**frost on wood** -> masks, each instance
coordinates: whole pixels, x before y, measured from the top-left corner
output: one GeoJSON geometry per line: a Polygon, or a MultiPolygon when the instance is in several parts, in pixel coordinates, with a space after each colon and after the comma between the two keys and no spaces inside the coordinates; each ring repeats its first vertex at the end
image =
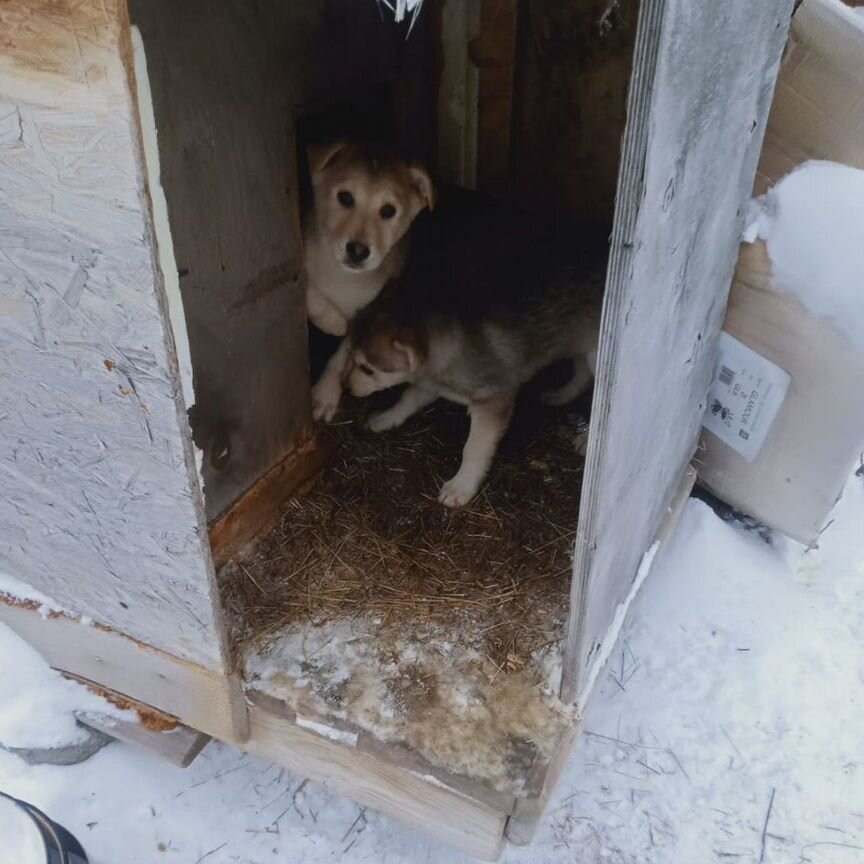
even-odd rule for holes
{"type": "Polygon", "coordinates": [[[0,505],[0,569],[55,598],[58,603],[171,653],[214,667],[221,663],[198,517],[197,488],[192,486],[175,362],[168,349],[134,141],[134,114],[121,55],[121,15],[116,1],[66,4],[12,0],[0,5],[4,49],[0,58],[0,505]]]}
{"type": "Polygon", "coordinates": [[[299,627],[285,633],[260,654],[251,653],[245,660],[249,687],[286,702],[298,714],[298,724],[348,743],[356,742],[356,730],[365,730],[386,743],[407,744],[433,767],[486,783],[498,791],[525,795],[525,783],[536,760],[549,760],[573,716],[557,699],[561,659],[559,646],[551,646],[536,654],[528,668],[515,673],[501,670],[476,650],[458,644],[459,634],[433,628],[425,634],[411,634],[387,641],[373,620],[360,618],[352,622],[331,621],[318,626],[299,627]],[[347,724],[348,729],[333,729],[334,722],[347,724]]]}
{"type": "Polygon", "coordinates": [[[778,290],[792,293],[814,316],[826,319],[846,336],[853,347],[864,354],[864,204],[864,171],[835,163],[811,160],[790,173],[758,201],[757,222],[744,238],[754,240],[754,233],[765,240],[772,265],[772,275],[778,290]]]}

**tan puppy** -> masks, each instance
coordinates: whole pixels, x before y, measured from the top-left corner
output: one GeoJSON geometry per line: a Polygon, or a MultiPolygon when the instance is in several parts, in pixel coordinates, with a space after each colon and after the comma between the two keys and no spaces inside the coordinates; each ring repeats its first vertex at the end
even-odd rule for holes
{"type": "MultiPolygon", "coordinates": [[[[388,279],[400,274],[405,260],[407,231],[420,210],[434,208],[435,190],[429,174],[420,166],[411,164],[380,147],[340,142],[324,148],[309,148],[309,163],[314,195],[314,206],[304,219],[305,264],[307,277],[306,301],[308,318],[324,332],[339,336],[345,335],[349,322],[358,311],[374,299],[388,279]]],[[[336,415],[342,391],[341,381],[348,353],[344,342],[333,356],[312,391],[314,419],[329,421],[336,415]]]]}
{"type": "Polygon", "coordinates": [[[508,426],[518,389],[544,367],[559,359],[574,358],[573,376],[567,384],[543,397],[548,404],[564,404],[579,396],[590,385],[595,369],[604,273],[602,265],[587,273],[562,268],[546,284],[498,294],[479,291],[441,297],[437,291],[414,296],[407,285],[390,285],[371,305],[357,315],[351,329],[352,347],[347,385],[353,394],[360,397],[402,383],[410,383],[394,407],[370,417],[368,427],[377,433],[397,426],[441,396],[467,406],[472,422],[457,474],[441,486],[439,501],[449,507],[463,506],[477,493],[487,473],[500,440],[508,426]]]}

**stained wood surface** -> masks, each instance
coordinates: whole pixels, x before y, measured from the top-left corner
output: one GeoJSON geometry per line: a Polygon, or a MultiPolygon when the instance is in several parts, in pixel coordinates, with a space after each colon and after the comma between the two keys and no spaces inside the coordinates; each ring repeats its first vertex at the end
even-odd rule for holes
{"type": "Polygon", "coordinates": [[[0,623],[7,625],[39,652],[52,667],[95,683],[177,718],[185,725],[224,741],[241,743],[248,737],[248,723],[245,700],[236,678],[212,671],[156,650],[107,628],[82,622],[60,614],[41,615],[34,603],[30,607],[0,599],[0,623]]]}
{"type": "Polygon", "coordinates": [[[741,208],[750,192],[792,6],[791,0],[768,0],[759,4],[736,0],[719,5],[706,0],[642,0],[621,165],[585,478],[577,537],[569,635],[562,687],[564,699],[574,699],[582,681],[589,681],[617,607],[627,597],[641,559],[655,535],[696,446],[741,229],[741,208]]]}
{"type": "MultiPolygon", "coordinates": [[[[295,114],[359,93],[385,80],[396,80],[403,61],[404,31],[371,3],[267,0],[255,4],[240,0],[130,0],[130,12],[143,38],[155,111],[162,177],[188,329],[196,401],[190,415],[195,440],[202,452],[207,518],[215,519],[310,434],[311,426],[302,252],[299,224],[295,114]]],[[[405,99],[393,122],[416,127],[405,99]]]]}
{"type": "Polygon", "coordinates": [[[319,438],[314,436],[303,442],[280,463],[269,471],[222,517],[215,522],[210,530],[210,540],[215,566],[220,567],[256,537],[268,531],[278,522],[290,497],[311,480],[323,464],[327,453],[327,448],[319,438]]]}
{"type": "Polygon", "coordinates": [[[212,738],[180,723],[177,718],[76,675],[65,672],[63,676],[76,681],[123,710],[133,712],[138,715],[136,720],[122,720],[89,712],[75,715],[79,722],[118,740],[145,748],[163,760],[180,767],[188,767],[212,738]]]}
{"type": "Polygon", "coordinates": [[[513,100],[511,198],[545,213],[612,221],[623,131],[626,120],[626,106],[639,5],[637,0],[534,0],[521,6],[513,100]]]}
{"type": "Polygon", "coordinates": [[[165,325],[164,300],[155,264],[128,66],[130,48],[125,6],[117,0],[5,0],[0,11],[0,365],[0,568],[74,610],[177,656],[219,670],[222,661],[199,490],[171,338],[165,325]]]}

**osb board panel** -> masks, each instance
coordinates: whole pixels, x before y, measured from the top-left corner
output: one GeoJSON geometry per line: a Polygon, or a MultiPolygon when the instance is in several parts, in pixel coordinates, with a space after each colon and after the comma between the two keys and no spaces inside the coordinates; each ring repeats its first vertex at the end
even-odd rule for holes
{"type": "Polygon", "coordinates": [[[796,166],[809,159],[828,159],[864,169],[864,16],[854,13],[834,0],[806,0],[793,17],[790,41],[778,80],[759,165],[755,192],[760,195],[796,166]]]}
{"type": "Polygon", "coordinates": [[[221,668],[207,554],[202,545],[200,503],[172,346],[164,325],[163,302],[154,264],[133,107],[124,59],[129,50],[125,10],[114,0],[8,0],[0,5],[0,148],[0,552],[0,569],[33,585],[65,606],[171,653],[212,668],[221,668]]]}
{"type": "Polygon", "coordinates": [[[565,697],[573,698],[598,658],[616,609],[628,594],[641,559],[655,534],[696,445],[737,250],[741,207],[752,187],[761,141],[792,6],[791,0],[768,0],[759,4],[736,0],[719,5],[708,0],[642,0],[607,284],[590,438],[577,537],[569,640],[563,687],[565,697]]]}
{"type": "Polygon", "coordinates": [[[614,200],[638,12],[638,0],[565,0],[533,0],[523,5],[519,25],[517,64],[514,85],[511,195],[524,204],[548,212],[612,220],[614,200]]]}
{"type": "Polygon", "coordinates": [[[310,433],[311,418],[294,125],[295,110],[313,105],[320,108],[396,75],[405,35],[371,3],[326,0],[298,3],[270,0],[252,4],[243,0],[131,0],[130,12],[144,42],[157,125],[161,170],[188,329],[196,403],[190,415],[195,442],[204,451],[203,472],[208,519],[217,517],[310,433]]]}

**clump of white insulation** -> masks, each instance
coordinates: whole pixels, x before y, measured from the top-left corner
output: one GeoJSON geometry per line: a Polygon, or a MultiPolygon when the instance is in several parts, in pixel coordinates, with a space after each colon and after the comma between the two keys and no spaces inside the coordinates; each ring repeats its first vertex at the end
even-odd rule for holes
{"type": "Polygon", "coordinates": [[[774,281],[777,288],[793,295],[816,317],[826,319],[848,338],[853,347],[864,353],[864,171],[828,161],[809,161],[790,173],[768,192],[753,202],[753,220],[744,238],[748,243],[760,238],[765,241],[772,264],[774,281]]]}

